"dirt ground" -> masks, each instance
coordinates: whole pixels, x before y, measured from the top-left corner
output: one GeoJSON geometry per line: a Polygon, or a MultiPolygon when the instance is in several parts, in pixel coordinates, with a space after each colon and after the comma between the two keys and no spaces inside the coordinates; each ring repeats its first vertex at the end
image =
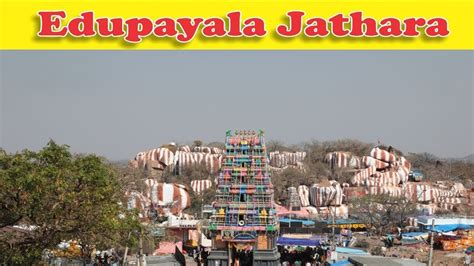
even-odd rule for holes
{"type": "MultiPolygon", "coordinates": [[[[391,248],[387,248],[385,252],[385,256],[390,256],[404,258],[409,258],[414,259],[420,262],[427,263],[429,255],[429,245],[422,243],[415,245],[407,246],[395,245],[391,248]]],[[[456,251],[450,251],[434,250],[433,257],[433,266],[450,266],[463,265],[464,258],[464,254],[462,250],[456,251]]],[[[384,244],[379,237],[368,237],[361,235],[357,235],[356,237],[358,241],[365,241],[369,244],[368,248],[363,248],[367,251],[371,253],[376,253],[382,249],[379,248],[384,247],[384,244]]],[[[379,255],[378,253],[373,255],[379,255]]],[[[357,246],[354,248],[358,248],[357,246]]]]}

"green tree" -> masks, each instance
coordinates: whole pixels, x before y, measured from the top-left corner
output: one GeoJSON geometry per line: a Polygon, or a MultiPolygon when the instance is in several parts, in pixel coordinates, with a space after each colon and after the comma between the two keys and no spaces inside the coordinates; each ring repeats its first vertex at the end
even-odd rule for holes
{"type": "Polygon", "coordinates": [[[352,215],[360,219],[366,226],[368,232],[380,235],[389,231],[394,227],[398,227],[402,228],[408,217],[419,215],[414,202],[402,197],[392,197],[385,195],[367,195],[365,196],[355,198],[351,203],[351,215],[352,215]]]}
{"type": "Polygon", "coordinates": [[[271,140],[266,143],[267,150],[268,152],[283,151],[287,151],[289,150],[285,145],[283,142],[276,140],[271,140]]]}
{"type": "Polygon", "coordinates": [[[55,249],[62,240],[77,240],[82,247],[82,256],[85,260],[89,259],[94,248],[101,249],[126,245],[134,241],[133,237],[128,239],[128,233],[139,229],[140,225],[134,212],[129,212],[124,203],[124,189],[118,181],[117,176],[112,167],[101,158],[95,155],[72,155],[67,145],[59,145],[51,141],[41,150],[37,152],[27,150],[14,154],[0,153],[0,263],[25,265],[34,263],[41,259],[41,254],[44,249],[55,249]],[[12,226],[22,226],[28,228],[21,234],[12,232],[12,226]]]}
{"type": "Polygon", "coordinates": [[[222,142],[218,142],[214,141],[216,142],[211,142],[206,145],[210,147],[214,147],[224,150],[225,148],[225,143],[222,142]]]}
{"type": "Polygon", "coordinates": [[[201,212],[203,205],[210,205],[215,200],[216,192],[216,188],[217,187],[213,186],[212,187],[203,191],[199,194],[195,193],[192,189],[189,190],[190,196],[192,199],[190,208],[188,208],[188,209],[184,211],[186,212],[197,217],[201,217],[201,212]]]}
{"type": "Polygon", "coordinates": [[[199,140],[194,140],[193,143],[193,147],[199,147],[203,145],[203,141],[199,140]]]}

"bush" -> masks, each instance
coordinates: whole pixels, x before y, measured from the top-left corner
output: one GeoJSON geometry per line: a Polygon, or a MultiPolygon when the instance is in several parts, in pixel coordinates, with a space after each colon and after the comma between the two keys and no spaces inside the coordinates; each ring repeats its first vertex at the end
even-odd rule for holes
{"type": "Polygon", "coordinates": [[[355,247],[361,248],[365,249],[369,247],[371,245],[365,240],[359,240],[355,243],[355,247]]]}
{"type": "Polygon", "coordinates": [[[383,250],[381,246],[377,246],[373,248],[370,253],[375,256],[382,256],[384,254],[383,250]]]}
{"type": "Polygon", "coordinates": [[[199,147],[202,146],[203,142],[200,140],[194,140],[193,143],[194,148],[195,147],[199,147]]]}

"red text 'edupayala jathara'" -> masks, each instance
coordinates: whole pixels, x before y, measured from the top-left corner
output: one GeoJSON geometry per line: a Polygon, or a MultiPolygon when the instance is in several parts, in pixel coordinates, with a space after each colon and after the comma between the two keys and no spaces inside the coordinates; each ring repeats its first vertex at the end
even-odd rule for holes
{"type": "MultiPolygon", "coordinates": [[[[176,18],[164,17],[153,19],[147,17],[119,18],[96,17],[92,11],[84,12],[79,16],[68,19],[65,11],[40,11],[38,14],[40,21],[39,37],[91,37],[95,36],[121,38],[127,42],[134,43],[139,43],[145,38],[172,38],[181,43],[191,42],[196,36],[200,35],[205,38],[226,37],[260,38],[266,36],[268,32],[264,19],[257,17],[243,18],[240,11],[228,12],[224,18],[216,17],[205,18],[199,17],[192,18],[188,17],[176,18]]],[[[305,11],[291,11],[286,13],[287,19],[274,29],[277,35],[290,38],[301,35],[318,38],[330,36],[341,37],[415,37],[423,35],[430,37],[445,37],[449,35],[448,21],[442,17],[426,18],[415,17],[399,19],[400,18],[389,17],[378,20],[364,16],[362,12],[353,12],[348,15],[336,14],[329,18],[313,17],[305,18],[305,11]]]]}

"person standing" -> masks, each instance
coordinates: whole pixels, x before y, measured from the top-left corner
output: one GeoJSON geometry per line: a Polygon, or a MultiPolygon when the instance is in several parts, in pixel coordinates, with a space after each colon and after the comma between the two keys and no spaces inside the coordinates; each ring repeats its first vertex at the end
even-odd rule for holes
{"type": "Polygon", "coordinates": [[[105,252],[104,255],[103,265],[106,266],[110,265],[109,264],[109,256],[107,252],[105,252]]]}
{"type": "Polygon", "coordinates": [[[470,253],[466,253],[464,260],[464,265],[468,266],[471,265],[471,255],[470,253]]]}

